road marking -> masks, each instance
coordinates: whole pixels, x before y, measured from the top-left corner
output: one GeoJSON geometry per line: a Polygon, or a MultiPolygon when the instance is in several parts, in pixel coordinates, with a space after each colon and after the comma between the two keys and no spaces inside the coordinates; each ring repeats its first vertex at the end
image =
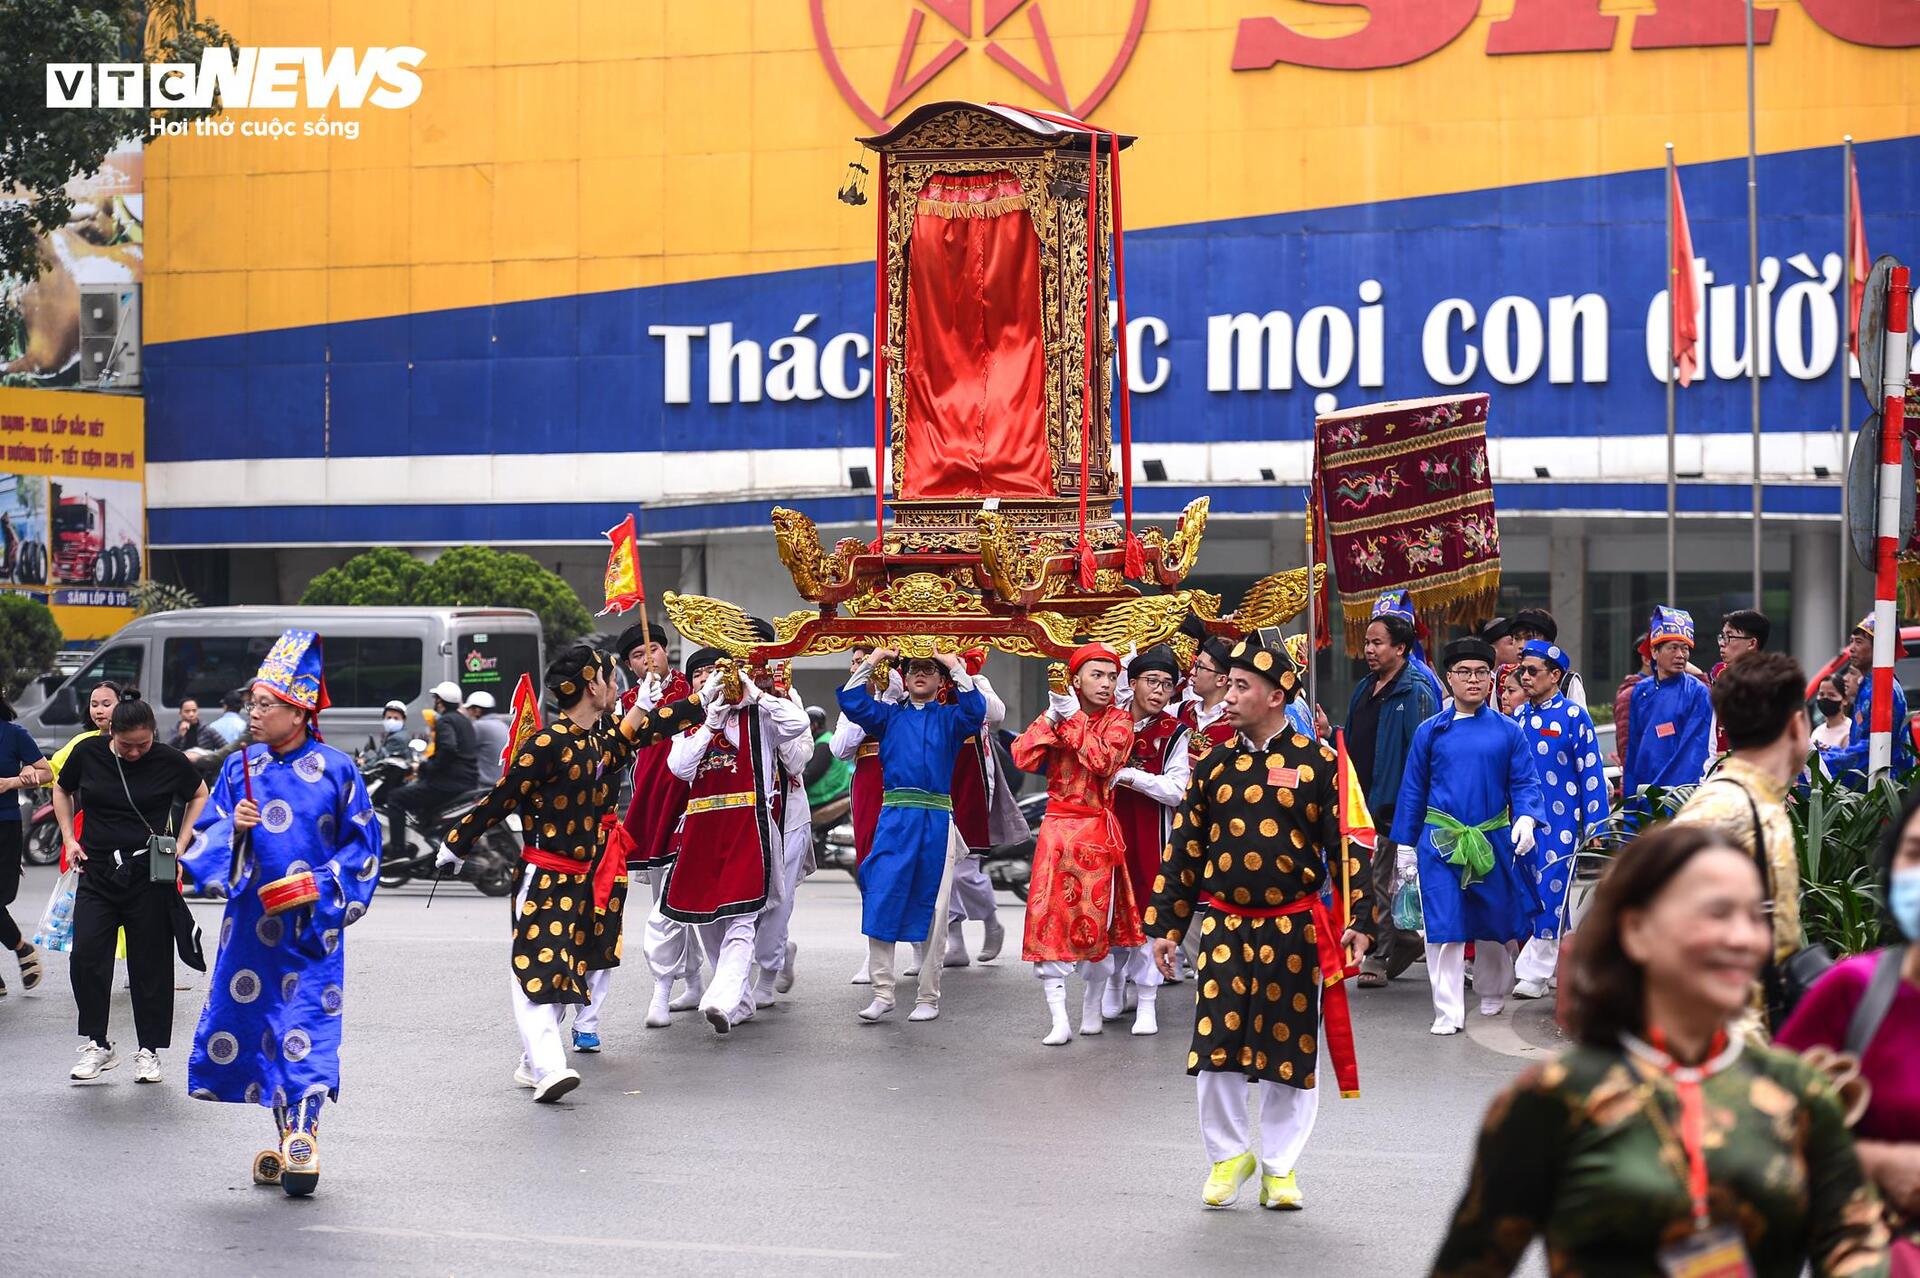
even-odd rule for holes
{"type": "Polygon", "coordinates": [[[607,1238],[566,1235],[506,1234],[475,1231],[413,1229],[400,1227],[309,1225],[300,1228],[302,1232],[360,1235],[434,1241],[456,1241],[548,1246],[592,1246],[677,1252],[691,1252],[815,1259],[874,1260],[898,1260],[899,1253],[761,1245],[692,1242],[630,1238],[607,1238]]]}

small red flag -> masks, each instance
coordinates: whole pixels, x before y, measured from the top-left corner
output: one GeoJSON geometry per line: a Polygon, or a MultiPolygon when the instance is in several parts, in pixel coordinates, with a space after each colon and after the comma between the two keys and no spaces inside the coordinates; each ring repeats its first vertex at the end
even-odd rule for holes
{"type": "Polygon", "coordinates": [[[1868,249],[1859,189],[1857,165],[1849,154],[1850,214],[1847,230],[1847,273],[1848,277],[1847,318],[1850,351],[1856,358],[1859,353],[1859,321],[1865,286],[1871,271],[1871,260],[1868,249]]]}
{"type": "Polygon", "coordinates": [[[503,771],[510,767],[513,756],[524,742],[540,729],[539,700],[530,674],[522,672],[511,702],[508,742],[502,752],[501,763],[503,771]]]}
{"type": "Polygon", "coordinates": [[[635,516],[630,514],[621,524],[605,532],[611,544],[604,582],[605,605],[598,615],[628,611],[645,600],[637,541],[635,516]]]}
{"type": "Polygon", "coordinates": [[[1672,326],[1671,339],[1672,357],[1680,386],[1689,386],[1699,367],[1697,317],[1701,302],[1700,283],[1677,169],[1670,164],[1672,191],[1672,259],[1669,265],[1672,326]]]}

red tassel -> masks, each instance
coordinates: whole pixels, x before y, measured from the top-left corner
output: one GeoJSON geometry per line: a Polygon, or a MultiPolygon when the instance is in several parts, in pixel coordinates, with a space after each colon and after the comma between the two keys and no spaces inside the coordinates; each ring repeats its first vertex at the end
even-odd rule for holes
{"type": "Polygon", "coordinates": [[[1138,535],[1129,530],[1125,535],[1124,574],[1131,579],[1143,579],[1146,571],[1144,547],[1138,535]]]}
{"type": "Polygon", "coordinates": [[[1091,591],[1095,587],[1097,576],[1097,566],[1090,540],[1083,532],[1078,545],[1079,569],[1079,582],[1082,589],[1091,591]]]}

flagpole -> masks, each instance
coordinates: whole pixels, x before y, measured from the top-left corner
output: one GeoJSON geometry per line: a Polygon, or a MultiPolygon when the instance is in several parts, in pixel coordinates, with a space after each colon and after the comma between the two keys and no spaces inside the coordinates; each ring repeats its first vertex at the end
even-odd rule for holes
{"type": "Polygon", "coordinates": [[[1745,30],[1747,93],[1747,189],[1750,284],[1747,294],[1747,327],[1752,437],[1752,558],[1753,608],[1762,610],[1762,518],[1763,496],[1761,469],[1762,446],[1759,319],[1758,315],[1759,263],[1757,205],[1757,153],[1754,12],[1754,0],[1745,0],[1745,30]]]}
{"type": "MultiPolygon", "coordinates": [[[[1307,619],[1306,625],[1307,653],[1305,680],[1310,713],[1317,713],[1317,603],[1315,581],[1315,559],[1316,539],[1314,525],[1314,496],[1317,474],[1310,473],[1309,477],[1305,525],[1306,537],[1307,619]]],[[[1317,472],[1317,446],[1313,454],[1313,464],[1317,472]]],[[[1315,427],[1317,438],[1317,420],[1315,427]]]]}
{"type": "Polygon", "coordinates": [[[1849,580],[1852,554],[1851,519],[1849,483],[1851,446],[1851,359],[1849,333],[1853,320],[1844,313],[1850,307],[1853,279],[1852,228],[1854,213],[1852,206],[1852,135],[1843,135],[1843,191],[1842,248],[1843,276],[1841,294],[1842,313],[1838,336],[1838,358],[1842,394],[1839,423],[1839,473],[1841,480],[1838,593],[1841,617],[1841,634],[1848,634],[1848,619],[1851,615],[1849,580]]]}
{"type": "Polygon", "coordinates": [[[1674,146],[1670,141],[1666,146],[1666,262],[1668,269],[1669,322],[1667,340],[1668,370],[1665,391],[1667,464],[1666,473],[1666,599],[1668,607],[1677,606],[1676,578],[1677,562],[1676,527],[1677,513],[1676,436],[1676,398],[1677,360],[1675,354],[1677,327],[1677,294],[1678,274],[1674,267],[1676,231],[1674,219],[1675,185],[1674,146]]]}

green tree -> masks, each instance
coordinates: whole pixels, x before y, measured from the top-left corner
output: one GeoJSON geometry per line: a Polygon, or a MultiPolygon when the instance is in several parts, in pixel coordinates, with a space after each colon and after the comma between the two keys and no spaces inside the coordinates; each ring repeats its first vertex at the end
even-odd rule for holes
{"type": "Polygon", "coordinates": [[[0,679],[9,698],[18,695],[28,682],[48,671],[64,639],[48,606],[22,594],[0,591],[0,679]]]}
{"type": "Polygon", "coordinates": [[[525,608],[539,615],[548,645],[555,646],[569,642],[591,629],[592,620],[575,592],[564,580],[525,554],[469,545],[447,551],[428,568],[412,602],[436,606],[484,606],[525,608]]]}
{"type": "Polygon", "coordinates": [[[9,298],[45,269],[40,240],[67,222],[73,207],[64,187],[72,178],[94,174],[117,143],[146,133],[150,119],[163,115],[174,119],[211,114],[219,109],[59,108],[46,105],[47,63],[197,62],[209,46],[236,47],[234,40],[214,22],[199,19],[193,0],[159,0],[151,4],[115,0],[75,3],[71,0],[0,0],[0,192],[16,191],[25,197],[0,201],[0,279],[9,283],[0,301],[0,351],[17,342],[20,315],[9,298]]]}
{"type": "Polygon", "coordinates": [[[420,582],[427,570],[426,565],[403,551],[389,547],[380,547],[356,556],[340,566],[326,570],[311,580],[300,601],[304,605],[329,606],[399,606],[423,602],[415,597],[420,582]]]}
{"type": "Polygon", "coordinates": [[[526,555],[477,546],[451,548],[430,566],[392,547],[374,548],[314,577],[300,601],[303,605],[452,607],[457,606],[510,607],[529,609],[539,616],[549,646],[570,642],[591,628],[591,617],[568,583],[526,555]]]}

